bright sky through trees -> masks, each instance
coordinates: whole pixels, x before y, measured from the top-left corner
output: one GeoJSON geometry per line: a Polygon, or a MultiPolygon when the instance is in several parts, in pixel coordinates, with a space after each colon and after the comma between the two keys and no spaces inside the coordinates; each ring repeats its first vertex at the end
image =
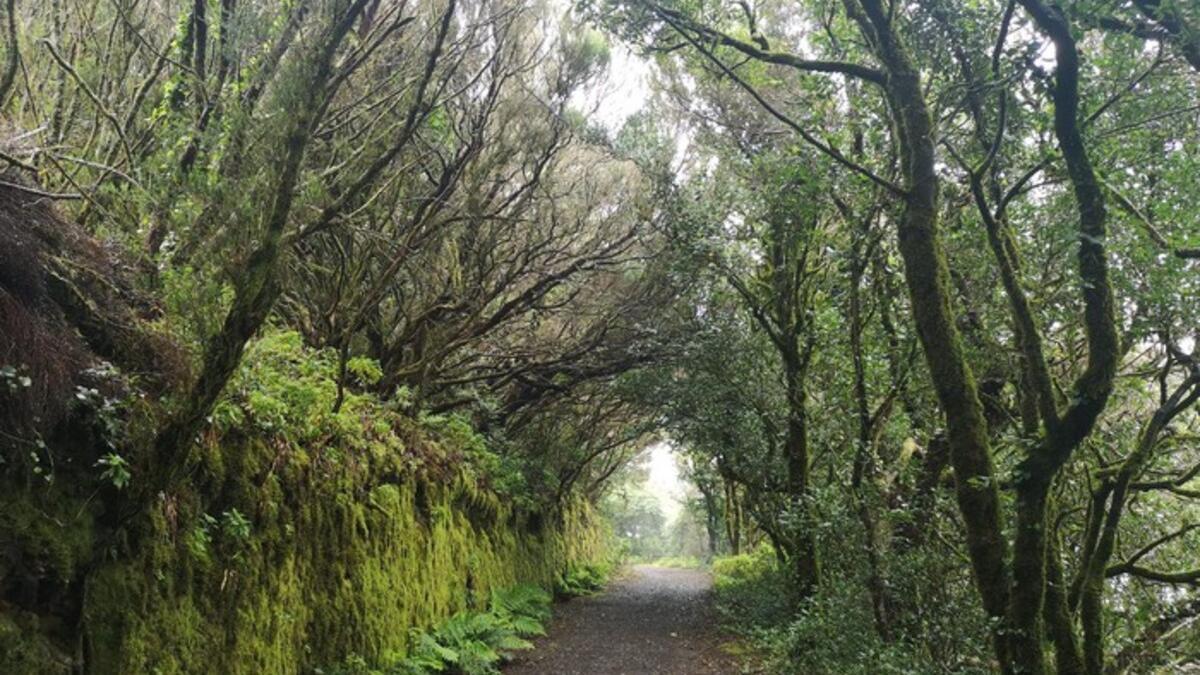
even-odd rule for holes
{"type": "Polygon", "coordinates": [[[644,452],[648,453],[646,488],[658,501],[669,525],[680,515],[686,495],[685,483],[681,478],[678,464],[680,457],[671,442],[663,441],[649,446],[644,452]]]}

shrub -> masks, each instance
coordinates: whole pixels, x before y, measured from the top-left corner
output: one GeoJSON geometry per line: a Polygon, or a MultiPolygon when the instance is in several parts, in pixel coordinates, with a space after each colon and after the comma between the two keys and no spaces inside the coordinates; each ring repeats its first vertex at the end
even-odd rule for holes
{"type": "Polygon", "coordinates": [[[559,578],[555,588],[556,594],[561,597],[573,597],[593,594],[602,589],[606,584],[611,573],[611,565],[606,563],[572,564],[559,578]]]}
{"type": "Polygon", "coordinates": [[[744,632],[786,623],[793,616],[792,595],[788,577],[778,564],[774,550],[765,544],[751,553],[715,559],[712,564],[714,587],[718,610],[731,625],[740,632],[744,632]]]}
{"type": "Polygon", "coordinates": [[[499,675],[499,666],[510,652],[528,649],[533,646],[526,638],[545,633],[544,623],[550,618],[550,594],[537,586],[520,585],[494,592],[488,612],[459,612],[431,632],[421,631],[414,632],[409,655],[402,657],[385,658],[383,666],[371,667],[361,657],[351,656],[340,665],[317,671],[325,675],[427,675],[431,673],[445,673],[449,675],[499,675]]]}
{"type": "Polygon", "coordinates": [[[844,550],[829,547],[828,568],[839,572],[826,575],[814,596],[797,602],[785,567],[780,564],[772,547],[765,545],[749,554],[717,559],[712,564],[717,608],[727,626],[744,638],[763,673],[807,675],[923,675],[937,673],[973,674],[987,672],[986,643],[977,608],[969,604],[969,580],[948,576],[931,555],[912,560],[898,555],[890,569],[893,587],[925,600],[906,613],[907,619],[894,624],[895,640],[883,641],[877,633],[870,603],[859,582],[863,573],[851,548],[844,550]]]}

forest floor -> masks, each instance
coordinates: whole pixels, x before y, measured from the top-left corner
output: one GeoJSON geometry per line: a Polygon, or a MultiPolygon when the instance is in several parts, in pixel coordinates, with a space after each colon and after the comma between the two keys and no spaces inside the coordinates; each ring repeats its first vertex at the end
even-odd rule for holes
{"type": "Polygon", "coordinates": [[[516,661],[504,670],[505,675],[731,675],[738,672],[733,659],[722,650],[723,638],[718,627],[711,596],[711,578],[706,572],[690,569],[672,569],[638,565],[612,582],[604,592],[595,596],[579,598],[558,606],[547,636],[536,641],[536,648],[517,657],[516,661]]]}

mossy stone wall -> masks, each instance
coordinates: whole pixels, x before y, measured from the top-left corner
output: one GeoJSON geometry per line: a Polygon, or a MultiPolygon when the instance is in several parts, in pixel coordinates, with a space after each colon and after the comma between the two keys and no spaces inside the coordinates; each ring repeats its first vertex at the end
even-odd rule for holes
{"type": "MultiPolygon", "coordinates": [[[[465,419],[407,415],[371,394],[348,392],[338,406],[336,354],[305,347],[298,333],[270,332],[250,345],[241,369],[214,410],[199,443],[187,449],[187,481],[129,510],[130,493],[153,469],[137,462],[154,426],[156,408],[146,397],[128,396],[118,438],[101,439],[64,431],[50,441],[55,475],[0,474],[0,673],[244,673],[259,675],[308,672],[356,656],[371,662],[404,652],[413,629],[431,628],[457,611],[485,606],[493,589],[528,582],[548,587],[572,565],[599,562],[606,554],[606,531],[589,504],[579,498],[546,508],[523,487],[500,494],[491,469],[501,461],[465,419]],[[96,458],[114,446],[130,457],[131,487],[117,486],[96,465],[96,458]]],[[[365,377],[378,368],[355,367],[365,377]]]]}
{"type": "Polygon", "coordinates": [[[160,545],[137,561],[109,565],[89,578],[85,614],[89,670],[98,673],[298,673],[338,662],[352,654],[371,660],[404,651],[411,629],[433,626],[460,609],[484,607],[491,590],[528,582],[549,587],[570,563],[600,560],[606,553],[604,531],[588,504],[578,501],[537,528],[492,495],[465,488],[461,478],[444,484],[388,483],[356,493],[325,494],[302,501],[295,511],[278,509],[272,521],[260,524],[248,544],[234,551],[216,551],[205,561],[166,535],[170,528],[161,517],[155,527],[164,535],[160,545]]]}

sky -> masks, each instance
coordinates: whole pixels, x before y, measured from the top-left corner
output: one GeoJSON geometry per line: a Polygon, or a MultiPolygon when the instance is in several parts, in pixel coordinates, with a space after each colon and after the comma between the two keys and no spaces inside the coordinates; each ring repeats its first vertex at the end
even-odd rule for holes
{"type": "Polygon", "coordinates": [[[668,524],[673,523],[682,510],[682,502],[685,496],[684,483],[679,474],[676,451],[669,442],[659,442],[646,449],[649,456],[647,480],[645,486],[647,491],[658,500],[668,524]]]}
{"type": "MultiPolygon", "coordinates": [[[[580,94],[579,106],[594,111],[589,115],[612,133],[617,132],[628,118],[646,106],[649,96],[649,79],[652,66],[626,46],[610,39],[610,60],[606,74],[580,94]]],[[[674,522],[682,510],[685,497],[685,484],[680,475],[675,449],[668,441],[654,443],[646,449],[648,473],[645,488],[659,503],[668,525],[674,522]]]]}
{"type": "Polygon", "coordinates": [[[579,95],[579,103],[582,108],[595,110],[590,116],[611,132],[617,131],[629,117],[644,107],[649,96],[649,77],[651,66],[641,57],[633,52],[625,45],[609,38],[610,58],[607,72],[579,95]]]}

